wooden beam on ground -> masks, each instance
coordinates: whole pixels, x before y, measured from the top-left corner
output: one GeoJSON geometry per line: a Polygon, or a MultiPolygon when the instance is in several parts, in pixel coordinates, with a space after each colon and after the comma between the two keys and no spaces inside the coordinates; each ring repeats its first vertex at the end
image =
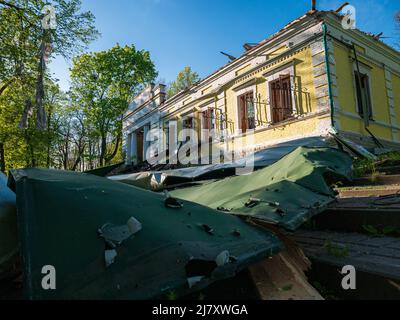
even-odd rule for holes
{"type": "MultiPolygon", "coordinates": [[[[377,197],[367,197],[339,198],[336,202],[331,204],[323,213],[313,218],[314,229],[335,231],[340,232],[357,232],[366,233],[365,226],[372,226],[378,229],[391,228],[400,232],[400,194],[396,195],[377,197]]],[[[385,234],[388,236],[394,234],[385,234]]]]}
{"type": "Polygon", "coordinates": [[[304,273],[295,262],[291,258],[287,251],[285,251],[270,258],[249,268],[250,274],[262,300],[323,300],[323,298],[318,292],[318,291],[309,284],[304,273]]]}
{"type": "Polygon", "coordinates": [[[249,271],[259,295],[262,300],[324,300],[317,290],[309,283],[305,274],[311,267],[311,263],[297,244],[290,239],[275,226],[270,225],[262,221],[253,220],[253,223],[266,229],[273,232],[285,244],[285,250],[278,254],[264,261],[250,267],[249,271]]]}
{"type": "Polygon", "coordinates": [[[379,276],[396,281],[400,280],[400,238],[386,237],[376,237],[355,233],[346,233],[300,230],[291,237],[304,251],[308,258],[323,263],[329,264],[337,267],[341,270],[343,266],[350,265],[354,266],[357,271],[359,271],[379,276]]]}

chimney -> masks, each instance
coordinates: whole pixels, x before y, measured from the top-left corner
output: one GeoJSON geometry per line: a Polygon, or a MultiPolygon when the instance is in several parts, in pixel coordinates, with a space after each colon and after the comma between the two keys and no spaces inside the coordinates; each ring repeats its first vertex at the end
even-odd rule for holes
{"type": "Polygon", "coordinates": [[[312,12],[316,11],[316,0],[312,0],[312,7],[311,11],[314,11],[312,12]]]}
{"type": "Polygon", "coordinates": [[[166,86],[163,84],[159,84],[153,89],[153,93],[156,98],[156,101],[157,105],[162,105],[166,100],[166,86]]]}

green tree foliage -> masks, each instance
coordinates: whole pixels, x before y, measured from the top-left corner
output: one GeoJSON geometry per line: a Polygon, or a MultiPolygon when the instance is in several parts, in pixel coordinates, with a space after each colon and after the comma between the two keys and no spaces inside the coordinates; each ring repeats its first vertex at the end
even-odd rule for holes
{"type": "Polygon", "coordinates": [[[94,26],[94,16],[89,12],[80,11],[81,0],[54,0],[50,1],[34,0],[0,0],[0,148],[0,168],[3,172],[5,169],[26,166],[43,166],[50,165],[49,153],[52,149],[50,144],[55,136],[52,125],[51,112],[59,102],[57,98],[60,94],[59,89],[46,72],[45,65],[53,56],[58,55],[68,58],[82,50],[99,35],[94,26]],[[42,11],[45,5],[51,5],[55,8],[56,16],[56,28],[47,30],[42,29],[42,21],[45,15],[42,11]],[[39,116],[44,115],[39,112],[34,113],[34,108],[44,110],[51,116],[46,122],[46,127],[41,127],[39,131],[35,124],[39,116]],[[24,122],[23,129],[17,127],[24,122]]]}
{"type": "MultiPolygon", "coordinates": [[[[71,96],[75,105],[81,106],[86,126],[90,128],[92,146],[99,142],[99,148],[98,161],[100,166],[110,163],[117,155],[120,150],[122,135],[121,114],[128,109],[129,101],[147,84],[154,80],[157,75],[154,64],[150,58],[149,52],[142,50],[136,50],[133,45],[122,47],[117,45],[106,51],[84,54],[74,59],[71,76],[72,80],[71,96]]],[[[89,153],[90,158],[96,158],[91,149],[89,153]]]]}
{"type": "Polygon", "coordinates": [[[192,71],[191,67],[185,67],[178,75],[176,79],[176,80],[169,84],[167,94],[169,98],[178,93],[189,88],[194,84],[200,80],[199,74],[193,71],[192,71]]]}

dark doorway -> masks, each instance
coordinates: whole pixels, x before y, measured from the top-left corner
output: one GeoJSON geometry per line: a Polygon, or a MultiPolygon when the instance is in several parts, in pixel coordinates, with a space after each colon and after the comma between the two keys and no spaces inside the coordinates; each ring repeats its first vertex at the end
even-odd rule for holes
{"type": "Polygon", "coordinates": [[[144,149],[143,151],[144,143],[144,128],[141,128],[136,131],[137,150],[137,159],[138,163],[142,163],[143,161],[143,155],[144,149]]]}

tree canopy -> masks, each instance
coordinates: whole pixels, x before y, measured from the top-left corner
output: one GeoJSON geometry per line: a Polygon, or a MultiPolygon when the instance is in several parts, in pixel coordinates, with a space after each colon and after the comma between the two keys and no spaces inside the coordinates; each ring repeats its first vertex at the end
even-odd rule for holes
{"type": "Polygon", "coordinates": [[[48,144],[52,125],[45,115],[58,101],[52,101],[55,91],[60,94],[59,89],[46,68],[46,64],[57,55],[69,58],[86,48],[91,41],[97,38],[99,34],[94,25],[94,17],[91,12],[81,12],[81,0],[54,0],[50,1],[34,0],[0,0],[0,129],[0,170],[5,172],[6,168],[25,166],[47,166],[49,149],[48,144]],[[44,9],[46,5],[51,5],[56,15],[54,28],[47,29],[43,27],[43,20],[47,17],[44,9]]]}
{"type": "Polygon", "coordinates": [[[176,79],[176,80],[169,84],[167,93],[168,97],[171,97],[176,94],[191,87],[194,84],[200,80],[200,78],[197,72],[192,71],[191,67],[186,66],[180,73],[179,71],[179,73],[176,79]]]}
{"type": "Polygon", "coordinates": [[[122,47],[118,45],[108,50],[90,53],[83,53],[87,46],[100,35],[94,26],[95,18],[92,13],[81,10],[81,0],[0,0],[0,171],[22,167],[48,167],[69,170],[82,170],[91,169],[122,160],[122,125],[121,116],[134,96],[146,85],[158,76],[148,51],[137,50],[134,45],[122,47]],[[69,92],[62,92],[46,66],[56,56],[61,56],[68,60],[72,59],[71,78],[72,85],[69,92]],[[55,16],[50,13],[54,10],[55,16]]]}
{"type": "Polygon", "coordinates": [[[72,82],[71,94],[74,103],[82,108],[87,123],[93,130],[93,135],[100,140],[99,164],[103,165],[110,162],[117,155],[122,136],[121,114],[128,109],[129,103],[136,94],[147,84],[154,80],[157,75],[154,64],[151,60],[149,52],[142,50],[138,51],[133,45],[122,47],[117,45],[109,50],[84,54],[74,59],[71,76],[72,82]],[[111,144],[113,146],[112,151],[107,147],[111,144]]]}

